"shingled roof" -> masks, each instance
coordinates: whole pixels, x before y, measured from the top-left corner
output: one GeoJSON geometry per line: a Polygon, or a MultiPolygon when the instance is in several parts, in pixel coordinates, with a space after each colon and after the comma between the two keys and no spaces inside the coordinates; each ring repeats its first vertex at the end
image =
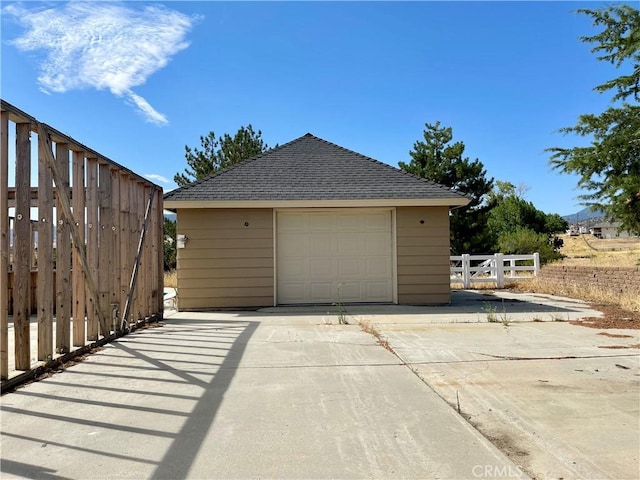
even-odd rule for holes
{"type": "Polygon", "coordinates": [[[373,159],[324,140],[308,134],[193,183],[167,193],[164,198],[171,206],[176,202],[282,201],[311,200],[324,201],[328,200],[421,199],[442,200],[443,205],[466,205],[469,199],[465,195],[438,184],[413,175],[373,159]]]}

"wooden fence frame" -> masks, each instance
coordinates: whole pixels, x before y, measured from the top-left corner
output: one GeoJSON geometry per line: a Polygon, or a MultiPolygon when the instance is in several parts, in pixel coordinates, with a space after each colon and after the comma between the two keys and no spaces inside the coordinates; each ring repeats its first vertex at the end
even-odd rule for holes
{"type": "Polygon", "coordinates": [[[540,269],[540,258],[539,253],[528,255],[505,255],[501,253],[491,255],[474,255],[466,254],[450,257],[451,267],[451,283],[462,283],[465,289],[471,288],[473,283],[495,283],[497,288],[503,288],[507,279],[529,278],[516,272],[532,272],[536,277],[540,269]],[[523,265],[518,262],[533,262],[529,265],[523,265]]]}
{"type": "Polygon", "coordinates": [[[67,354],[75,347],[82,348],[93,342],[125,334],[130,325],[163,317],[163,211],[162,188],[2,100],[0,114],[0,374],[4,385],[9,376],[9,301],[12,300],[15,342],[14,363],[16,371],[30,371],[67,354]],[[30,316],[32,311],[31,278],[36,280],[37,328],[37,362],[32,362],[30,316]],[[37,162],[31,160],[31,133],[38,134],[37,162]],[[15,129],[15,149],[11,160],[9,142],[12,123],[15,129]],[[32,165],[37,165],[37,188],[31,185],[32,165]],[[34,230],[37,230],[37,270],[31,268],[36,249],[34,230]],[[14,185],[9,186],[9,167],[15,167],[14,185]],[[13,287],[9,292],[10,274],[13,287]]]}

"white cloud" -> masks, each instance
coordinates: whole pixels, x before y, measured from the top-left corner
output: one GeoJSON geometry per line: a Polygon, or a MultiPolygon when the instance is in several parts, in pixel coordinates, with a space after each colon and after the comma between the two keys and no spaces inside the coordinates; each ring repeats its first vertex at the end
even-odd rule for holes
{"type": "Polygon", "coordinates": [[[146,117],[148,122],[154,123],[160,125],[165,125],[169,123],[165,115],[158,112],[147,102],[147,100],[130,90],[129,89],[126,93],[128,97],[136,106],[146,117]]]}
{"type": "Polygon", "coordinates": [[[172,183],[170,181],[170,180],[163,176],[158,174],[145,174],[144,176],[149,179],[159,183],[166,184],[172,183]]]}
{"type": "Polygon", "coordinates": [[[24,8],[19,5],[10,5],[2,9],[2,13],[16,18],[25,28],[25,33],[11,42],[22,51],[45,50],[46,56],[40,65],[39,83],[42,91],[62,93],[72,90],[85,88],[108,89],[116,96],[123,97],[141,113],[147,121],[163,126],[169,122],[164,115],[154,109],[147,100],[133,92],[132,88],[144,84],[149,76],[167,65],[173,55],[188,47],[185,37],[196,19],[162,6],[147,6],[141,8],[108,2],[70,2],[61,7],[47,8],[24,8]]]}

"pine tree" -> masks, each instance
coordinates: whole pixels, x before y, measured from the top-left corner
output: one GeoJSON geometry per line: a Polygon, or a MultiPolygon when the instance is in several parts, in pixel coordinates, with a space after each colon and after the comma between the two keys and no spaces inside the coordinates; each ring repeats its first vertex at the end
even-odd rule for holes
{"type": "Polygon", "coordinates": [[[198,180],[205,178],[210,175],[237,163],[267,151],[269,147],[261,140],[262,133],[259,129],[256,133],[250,123],[247,127],[242,126],[233,137],[227,133],[217,139],[215,134],[212,130],[208,135],[199,137],[202,149],[185,147],[185,156],[188,166],[183,173],[177,173],[174,177],[174,181],[181,187],[198,180]]]}
{"type": "Polygon", "coordinates": [[[578,185],[589,192],[580,197],[585,203],[603,210],[609,218],[621,221],[623,229],[640,234],[640,106],[638,102],[640,98],[640,12],[629,5],[613,5],[599,10],[582,9],[577,11],[593,18],[595,26],[603,26],[604,30],[597,35],[580,37],[582,41],[595,44],[591,51],[600,54],[597,59],[609,62],[619,69],[630,68],[630,73],[623,74],[594,88],[601,93],[613,91],[612,104],[603,113],[580,115],[577,125],[559,130],[566,134],[574,134],[591,139],[590,147],[550,148],[552,167],[561,171],[579,175],[578,185]]]}
{"type": "Polygon", "coordinates": [[[490,253],[493,248],[486,227],[488,208],[486,200],[493,187],[493,178],[487,179],[487,173],[481,161],[477,159],[472,161],[464,156],[465,144],[459,141],[452,143],[453,137],[452,127],[441,127],[439,121],[434,124],[425,123],[424,140],[416,141],[410,154],[412,160],[408,163],[399,162],[400,168],[410,173],[462,192],[471,198],[470,204],[452,211],[450,216],[451,246],[453,254],[470,253],[490,253]]]}

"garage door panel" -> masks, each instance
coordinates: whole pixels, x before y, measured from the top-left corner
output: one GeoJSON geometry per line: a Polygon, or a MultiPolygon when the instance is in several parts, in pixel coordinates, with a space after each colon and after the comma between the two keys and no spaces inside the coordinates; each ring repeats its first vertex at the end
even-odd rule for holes
{"type": "Polygon", "coordinates": [[[307,253],[311,257],[318,257],[323,256],[330,257],[333,255],[335,248],[335,239],[333,235],[324,233],[316,233],[314,234],[307,234],[309,249],[307,253]]]}
{"type": "Polygon", "coordinates": [[[282,260],[281,268],[288,273],[288,278],[294,280],[298,281],[302,281],[306,278],[307,274],[305,267],[308,261],[304,258],[288,258],[282,260]]]}
{"type": "Polygon", "coordinates": [[[333,273],[335,270],[335,260],[331,258],[311,258],[304,260],[309,264],[308,272],[310,279],[329,279],[333,278],[333,273]]]}
{"type": "Polygon", "coordinates": [[[325,302],[331,302],[335,295],[333,287],[333,282],[327,281],[329,282],[310,282],[310,296],[313,300],[312,301],[327,303],[325,302]]]}
{"type": "Polygon", "coordinates": [[[364,216],[365,229],[369,231],[379,230],[384,231],[388,230],[389,222],[389,217],[388,212],[382,212],[380,213],[371,213],[364,216]]]}
{"type": "Polygon", "coordinates": [[[336,222],[338,231],[343,232],[356,231],[362,231],[364,226],[364,220],[362,215],[350,213],[343,213],[341,214],[337,214],[336,222]]]}
{"type": "Polygon", "coordinates": [[[364,249],[364,255],[380,255],[381,253],[387,255],[390,253],[390,248],[388,236],[379,234],[371,235],[363,239],[364,249]]]}
{"type": "Polygon", "coordinates": [[[393,262],[391,211],[352,210],[348,211],[302,212],[279,212],[276,220],[277,226],[277,281],[278,303],[332,303],[337,300],[339,284],[341,302],[389,302],[393,300],[393,262]]]}
{"type": "Polygon", "coordinates": [[[287,251],[289,256],[299,256],[306,257],[308,253],[309,249],[309,240],[308,235],[293,234],[289,236],[286,236],[282,239],[281,248],[287,251]]]}
{"type": "Polygon", "coordinates": [[[364,271],[368,277],[383,278],[388,278],[391,274],[391,264],[390,260],[386,257],[375,257],[371,258],[364,259],[365,266],[364,271]]]}
{"type": "Polygon", "coordinates": [[[282,215],[278,217],[278,230],[282,231],[293,232],[297,231],[300,232],[304,232],[308,230],[308,218],[302,216],[296,215],[282,215]]]}
{"type": "Polygon", "coordinates": [[[338,272],[339,278],[347,279],[353,277],[358,277],[362,271],[361,260],[352,258],[347,258],[338,261],[338,272]]]}
{"type": "Polygon", "coordinates": [[[327,213],[325,214],[316,214],[312,217],[310,217],[308,223],[310,232],[333,232],[335,229],[335,224],[336,220],[334,214],[327,213]]]}
{"type": "Polygon", "coordinates": [[[366,295],[371,298],[377,298],[382,300],[378,301],[384,301],[382,299],[387,298],[390,294],[388,282],[380,281],[382,282],[366,282],[366,295]]]}
{"type": "Polygon", "coordinates": [[[361,301],[362,295],[361,286],[363,285],[358,281],[353,282],[347,281],[343,282],[340,282],[340,300],[343,302],[354,302],[361,301]]]}
{"type": "Polygon", "coordinates": [[[361,244],[362,240],[361,235],[355,234],[345,235],[347,234],[341,234],[337,239],[337,252],[336,252],[338,256],[356,256],[360,254],[362,250],[362,246],[361,244]]]}
{"type": "Polygon", "coordinates": [[[279,292],[280,302],[283,303],[303,303],[308,296],[305,291],[305,285],[301,283],[295,283],[285,282],[280,288],[279,292]]]}

